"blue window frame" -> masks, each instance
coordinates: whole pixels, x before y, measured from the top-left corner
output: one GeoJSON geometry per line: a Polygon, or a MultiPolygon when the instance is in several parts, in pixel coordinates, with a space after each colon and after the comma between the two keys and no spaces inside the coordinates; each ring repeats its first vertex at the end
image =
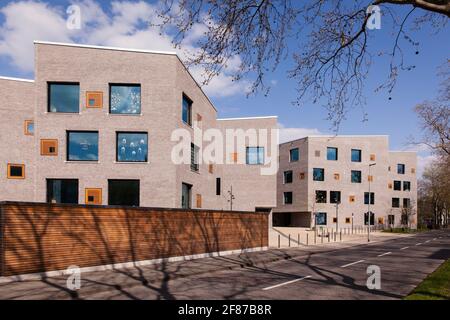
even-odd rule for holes
{"type": "Polygon", "coordinates": [[[117,162],[148,162],[148,133],[142,132],[117,132],[117,162]]]}
{"type": "Polygon", "coordinates": [[[322,168],[314,168],[313,171],[313,180],[316,181],[324,181],[325,179],[324,169],[322,168]]]}
{"type": "Polygon", "coordinates": [[[192,126],[192,105],[193,103],[191,99],[184,94],[183,93],[182,104],[182,118],[183,122],[190,126],[192,126]]]}
{"type": "Polygon", "coordinates": [[[327,213],[321,212],[317,212],[315,215],[316,221],[316,225],[327,225],[327,213]]]}
{"type": "Polygon", "coordinates": [[[361,171],[352,170],[351,173],[351,182],[354,183],[361,183],[362,179],[361,181],[361,171]]]}
{"type": "Polygon", "coordinates": [[[358,149],[352,149],[351,152],[351,161],[354,162],[361,162],[362,156],[362,151],[358,149]]]}
{"type": "Polygon", "coordinates": [[[137,115],[141,113],[141,84],[110,84],[110,114],[126,114],[137,115]]]}
{"type": "Polygon", "coordinates": [[[98,145],[99,137],[97,131],[67,131],[67,161],[98,161],[98,145]]]}
{"type": "Polygon", "coordinates": [[[405,174],[405,165],[403,164],[398,164],[397,166],[397,170],[398,174],[405,174]]]}
{"type": "Polygon", "coordinates": [[[338,149],[333,147],[328,147],[327,150],[327,160],[337,161],[338,159],[338,149]]]}
{"type": "Polygon", "coordinates": [[[80,96],[79,83],[58,83],[48,82],[48,112],[55,113],[79,113],[79,109],[80,101],[79,103],[80,96]]]}
{"type": "Polygon", "coordinates": [[[247,147],[246,150],[246,163],[249,165],[263,165],[264,163],[264,147],[247,147]]]}
{"type": "Polygon", "coordinates": [[[299,161],[300,154],[299,153],[299,149],[297,148],[293,149],[291,149],[290,152],[290,162],[294,162],[299,161]]]}

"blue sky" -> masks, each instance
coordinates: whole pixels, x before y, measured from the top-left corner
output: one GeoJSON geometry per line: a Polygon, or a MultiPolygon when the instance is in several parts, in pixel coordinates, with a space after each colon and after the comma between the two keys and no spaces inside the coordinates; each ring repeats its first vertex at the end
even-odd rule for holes
{"type": "MultiPolygon", "coordinates": [[[[158,30],[152,30],[146,23],[146,19],[154,13],[154,7],[143,1],[113,1],[87,0],[73,1],[59,0],[49,1],[2,1],[0,5],[0,75],[4,76],[33,78],[33,59],[32,40],[41,40],[115,46],[154,50],[171,50],[169,35],[159,36],[158,30]],[[80,4],[82,9],[83,28],[78,31],[72,31],[65,28],[66,8],[73,2],[80,4]]],[[[406,145],[409,136],[419,137],[420,133],[417,118],[412,110],[416,104],[436,96],[439,83],[437,75],[438,67],[444,65],[449,58],[450,46],[449,36],[450,26],[433,36],[433,30],[426,28],[414,34],[414,41],[419,42],[419,55],[415,54],[415,49],[404,44],[406,63],[417,65],[414,70],[400,74],[398,84],[391,95],[384,91],[376,93],[374,89],[388,78],[388,58],[374,58],[370,73],[365,85],[365,95],[367,103],[364,107],[368,115],[368,121],[362,122],[362,111],[357,108],[350,113],[346,121],[342,123],[339,134],[390,134],[391,148],[395,150],[403,150],[411,148],[406,145]]],[[[292,66],[292,60],[290,58],[282,62],[277,71],[268,75],[266,81],[273,83],[270,93],[267,97],[262,94],[247,97],[243,90],[251,79],[245,79],[240,83],[232,83],[227,70],[211,83],[205,90],[218,109],[220,117],[236,117],[270,115],[278,115],[280,123],[289,137],[300,137],[305,134],[330,133],[331,122],[325,120],[326,112],[322,107],[308,103],[300,108],[292,104],[296,97],[296,83],[285,74],[292,66]]],[[[392,49],[393,41],[392,29],[382,20],[382,29],[369,31],[370,37],[369,48],[374,52],[392,49]]],[[[186,48],[195,49],[194,42],[201,28],[193,31],[191,39],[186,41],[186,48]]],[[[423,150],[419,155],[422,166],[432,158],[423,150]]],[[[393,10],[401,15],[407,14],[408,8],[398,8],[393,10]]],[[[290,54],[297,48],[298,44],[291,40],[289,47],[290,54]]],[[[194,76],[200,77],[201,70],[192,70],[194,76]]],[[[239,56],[230,66],[230,70],[238,64],[239,56]]]]}

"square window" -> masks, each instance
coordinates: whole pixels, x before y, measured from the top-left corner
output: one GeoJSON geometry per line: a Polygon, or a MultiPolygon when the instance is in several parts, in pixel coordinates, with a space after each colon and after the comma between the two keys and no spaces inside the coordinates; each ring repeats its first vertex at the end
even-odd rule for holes
{"type": "Polygon", "coordinates": [[[315,215],[316,225],[327,225],[327,213],[320,212],[316,212],[315,215]]]}
{"type": "Polygon", "coordinates": [[[86,204],[97,205],[101,205],[102,203],[102,189],[100,188],[86,188],[85,191],[85,202],[86,204]]]}
{"type": "Polygon", "coordinates": [[[191,99],[184,94],[183,93],[182,100],[182,118],[183,122],[190,126],[192,126],[192,105],[193,103],[191,99]]]}
{"type": "Polygon", "coordinates": [[[148,162],[148,133],[142,132],[117,132],[117,137],[116,141],[117,147],[117,162],[148,162]]]}
{"type": "Polygon", "coordinates": [[[299,161],[299,149],[297,148],[293,149],[291,149],[290,152],[290,162],[295,162],[299,161]]]}
{"type": "Polygon", "coordinates": [[[337,218],[335,217],[333,217],[333,223],[337,223],[337,218]]]}
{"type": "Polygon", "coordinates": [[[370,182],[374,182],[372,181],[374,180],[372,175],[369,175],[368,177],[368,181],[370,182]]]}
{"type": "Polygon", "coordinates": [[[394,190],[397,191],[401,191],[401,185],[402,185],[401,181],[394,181],[394,190]]]}
{"type": "Polygon", "coordinates": [[[58,140],[54,139],[42,139],[40,144],[41,150],[41,155],[44,156],[57,156],[58,154],[58,140]]]}
{"type": "Polygon", "coordinates": [[[184,183],[182,183],[182,188],[181,205],[183,209],[190,209],[191,207],[191,197],[192,185],[184,183]]]}
{"type": "Polygon", "coordinates": [[[246,150],[246,164],[249,165],[263,165],[264,163],[264,147],[247,147],[246,150]]]}
{"type": "Polygon", "coordinates": [[[391,189],[393,188],[393,184],[392,183],[388,183],[388,188],[391,189]]]}
{"type": "Polygon", "coordinates": [[[351,173],[351,182],[354,183],[361,183],[361,171],[352,170],[351,173]]]}
{"type": "Polygon", "coordinates": [[[191,143],[191,170],[195,172],[198,172],[199,170],[199,147],[198,147],[194,144],[191,143]]]}
{"type": "Polygon", "coordinates": [[[336,180],[340,180],[340,174],[339,173],[335,173],[334,175],[334,179],[336,180]]]}
{"type": "Polygon", "coordinates": [[[324,181],[325,177],[324,176],[324,169],[322,168],[314,168],[313,171],[313,180],[316,181],[324,181]]]}
{"type": "Polygon", "coordinates": [[[417,173],[416,172],[415,168],[411,168],[411,173],[413,174],[417,173]]]}
{"type": "Polygon", "coordinates": [[[305,178],[305,173],[302,172],[302,174],[301,172],[299,176],[300,180],[304,180],[305,178]]]}
{"type": "Polygon", "coordinates": [[[411,202],[409,198],[404,198],[403,201],[403,208],[410,208],[411,206],[411,202]]]}
{"type": "MultiPolygon", "coordinates": [[[[364,204],[368,205],[369,203],[369,194],[370,193],[366,192],[364,194],[364,204]]],[[[371,192],[370,195],[370,204],[373,205],[375,204],[375,194],[371,192]]]]}
{"type": "MultiPolygon", "coordinates": [[[[375,214],[372,212],[370,212],[370,225],[374,225],[375,223],[375,214]]],[[[369,214],[367,211],[364,215],[364,224],[367,225],[368,225],[368,220],[369,214]]]]}
{"type": "Polygon", "coordinates": [[[63,203],[72,204],[78,204],[78,179],[47,179],[47,203],[55,203],[59,204],[63,203]]]}
{"type": "Polygon", "coordinates": [[[358,149],[352,149],[351,152],[351,161],[354,162],[361,162],[362,156],[362,151],[358,149]]]}
{"type": "Polygon", "coordinates": [[[21,164],[8,164],[7,167],[7,178],[10,179],[25,179],[25,165],[21,164]]]}
{"type": "Polygon", "coordinates": [[[79,83],[48,83],[48,112],[63,113],[79,113],[80,100],[80,96],[79,83]]]}
{"type": "Polygon", "coordinates": [[[376,155],[375,154],[371,154],[370,157],[370,161],[375,161],[376,159],[376,155]]]}
{"type": "Polygon", "coordinates": [[[285,171],[284,174],[284,184],[289,184],[293,182],[293,171],[285,171]]]}
{"type": "Polygon", "coordinates": [[[103,106],[103,92],[87,92],[86,95],[86,108],[102,108],[103,106]]]}
{"type": "Polygon", "coordinates": [[[140,180],[108,180],[108,205],[133,206],[138,207],[140,204],[140,180]]]}
{"type": "Polygon", "coordinates": [[[67,131],[67,161],[98,161],[98,132],[82,131],[67,131]]]}
{"type": "Polygon", "coordinates": [[[25,120],[24,125],[24,134],[26,135],[33,136],[34,134],[34,121],[32,120],[25,120]]]}
{"type": "Polygon", "coordinates": [[[378,220],[378,224],[384,224],[384,218],[383,217],[379,217],[378,220]]]}
{"type": "Polygon", "coordinates": [[[400,174],[405,174],[405,165],[403,164],[398,164],[397,167],[397,173],[400,174]]]}
{"type": "Polygon", "coordinates": [[[345,223],[348,224],[352,223],[351,222],[351,218],[347,217],[345,219],[345,223]]]}
{"type": "Polygon", "coordinates": [[[399,208],[400,206],[400,199],[398,198],[392,198],[392,207],[395,208],[399,208]]]}
{"type": "Polygon", "coordinates": [[[330,203],[336,204],[340,204],[341,202],[341,192],[339,191],[330,191],[330,203]]]}
{"type": "Polygon", "coordinates": [[[316,190],[316,203],[327,203],[327,191],[320,190],[316,190]]]}
{"type": "Polygon", "coordinates": [[[127,114],[136,115],[141,114],[141,84],[110,84],[110,114],[127,114]]]}
{"type": "Polygon", "coordinates": [[[349,196],[349,201],[350,203],[354,203],[355,201],[355,196],[349,196]]]}
{"type": "Polygon", "coordinates": [[[328,147],[327,150],[327,160],[337,161],[338,159],[338,149],[333,147],[328,147]]]}
{"type": "Polygon", "coordinates": [[[411,189],[411,182],[407,181],[404,181],[403,184],[403,190],[406,191],[410,191],[411,189]]]}
{"type": "Polygon", "coordinates": [[[292,204],[293,202],[293,193],[291,192],[284,192],[284,204],[292,204]]]}

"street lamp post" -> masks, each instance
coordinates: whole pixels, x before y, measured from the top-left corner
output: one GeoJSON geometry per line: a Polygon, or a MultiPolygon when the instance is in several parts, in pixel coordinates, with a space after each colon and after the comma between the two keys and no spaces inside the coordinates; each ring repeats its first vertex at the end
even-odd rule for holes
{"type": "Polygon", "coordinates": [[[338,216],[338,211],[339,201],[337,201],[336,204],[336,232],[338,232],[339,223],[337,222],[339,221],[338,216]]]}
{"type": "Polygon", "coordinates": [[[371,190],[370,186],[371,180],[371,167],[376,165],[376,163],[371,163],[373,164],[369,164],[369,169],[368,188],[369,190],[368,205],[367,221],[368,229],[367,227],[368,233],[368,242],[370,242],[370,234],[371,216],[370,208],[371,200],[371,190]]]}

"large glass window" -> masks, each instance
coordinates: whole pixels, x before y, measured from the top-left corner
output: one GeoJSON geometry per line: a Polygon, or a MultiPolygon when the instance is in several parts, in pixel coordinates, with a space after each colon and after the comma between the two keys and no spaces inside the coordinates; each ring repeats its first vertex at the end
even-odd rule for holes
{"type": "Polygon", "coordinates": [[[405,174],[405,165],[403,164],[398,164],[397,166],[397,170],[398,174],[405,174]]]}
{"type": "Polygon", "coordinates": [[[411,206],[411,200],[408,198],[404,198],[403,201],[403,208],[410,208],[411,206]]]}
{"type": "Polygon", "coordinates": [[[47,203],[54,203],[61,204],[59,203],[74,204],[78,204],[78,180],[74,179],[47,179],[47,203]]]}
{"type": "Polygon", "coordinates": [[[337,203],[341,203],[341,192],[339,191],[330,191],[330,203],[336,204],[337,203]]]}
{"type": "Polygon", "coordinates": [[[331,160],[336,161],[338,160],[338,149],[333,147],[328,147],[327,150],[327,160],[331,160]]]}
{"type": "Polygon", "coordinates": [[[67,131],[67,161],[98,161],[98,132],[78,131],[67,131]]]}
{"type": "Polygon", "coordinates": [[[185,209],[190,209],[191,207],[191,193],[192,185],[186,184],[187,183],[182,183],[182,200],[181,198],[182,208],[185,209]]]}
{"type": "Polygon", "coordinates": [[[299,161],[299,149],[297,148],[293,149],[291,149],[290,152],[290,162],[294,162],[299,161]]]}
{"type": "Polygon", "coordinates": [[[403,184],[403,190],[406,191],[410,191],[411,189],[411,182],[407,181],[404,181],[403,184]]]}
{"type": "Polygon", "coordinates": [[[284,192],[284,204],[292,204],[293,202],[293,193],[291,192],[284,192]]]}
{"type": "Polygon", "coordinates": [[[392,198],[392,207],[395,208],[399,208],[400,206],[400,199],[398,198],[392,198]]]}
{"type": "Polygon", "coordinates": [[[402,185],[401,181],[394,181],[394,190],[397,191],[401,191],[401,185],[402,185]]]}
{"type": "Polygon", "coordinates": [[[318,212],[315,214],[316,220],[316,225],[327,225],[327,213],[322,212],[318,212]]]}
{"type": "Polygon", "coordinates": [[[361,171],[352,170],[351,173],[351,182],[354,183],[361,183],[361,171]]]}
{"type": "Polygon", "coordinates": [[[140,180],[108,180],[108,205],[133,206],[140,206],[140,180]]]}
{"type": "Polygon", "coordinates": [[[115,114],[141,114],[141,86],[138,84],[110,84],[110,113],[115,114]]]}
{"type": "Polygon", "coordinates": [[[314,168],[313,171],[313,180],[316,181],[324,181],[324,176],[325,176],[323,168],[314,168]]]}
{"type": "Polygon", "coordinates": [[[199,171],[199,156],[200,152],[198,151],[200,150],[199,147],[194,144],[191,143],[191,170],[196,172],[199,171]]]}
{"type": "Polygon", "coordinates": [[[358,149],[352,149],[351,152],[351,161],[354,162],[361,162],[362,156],[362,151],[358,149]]]}
{"type": "Polygon", "coordinates": [[[284,182],[285,184],[289,184],[293,182],[293,171],[285,171],[284,174],[284,182]]]}
{"type": "Polygon", "coordinates": [[[249,165],[260,165],[264,164],[264,147],[247,147],[246,150],[246,163],[249,165]]]}
{"type": "Polygon", "coordinates": [[[191,126],[192,124],[192,100],[187,97],[187,96],[183,94],[182,107],[182,118],[183,122],[191,126]]]}
{"type": "MultiPolygon", "coordinates": [[[[369,203],[369,194],[370,193],[366,192],[364,194],[364,202],[367,206],[369,203]]],[[[371,192],[370,195],[370,204],[373,205],[375,204],[375,194],[371,192]]]]}
{"type": "Polygon", "coordinates": [[[148,133],[118,132],[117,135],[117,162],[148,162],[148,133]]]}
{"type": "MultiPolygon", "coordinates": [[[[374,225],[375,223],[375,214],[372,212],[370,212],[370,225],[374,225]]],[[[367,225],[368,225],[368,220],[369,214],[367,211],[364,215],[364,224],[367,225]]]]}
{"type": "Polygon", "coordinates": [[[79,89],[79,83],[48,83],[48,112],[69,113],[78,113],[80,104],[79,99],[80,94],[79,89]]]}
{"type": "Polygon", "coordinates": [[[316,191],[316,203],[326,203],[327,201],[327,191],[317,190],[316,191]]]}

